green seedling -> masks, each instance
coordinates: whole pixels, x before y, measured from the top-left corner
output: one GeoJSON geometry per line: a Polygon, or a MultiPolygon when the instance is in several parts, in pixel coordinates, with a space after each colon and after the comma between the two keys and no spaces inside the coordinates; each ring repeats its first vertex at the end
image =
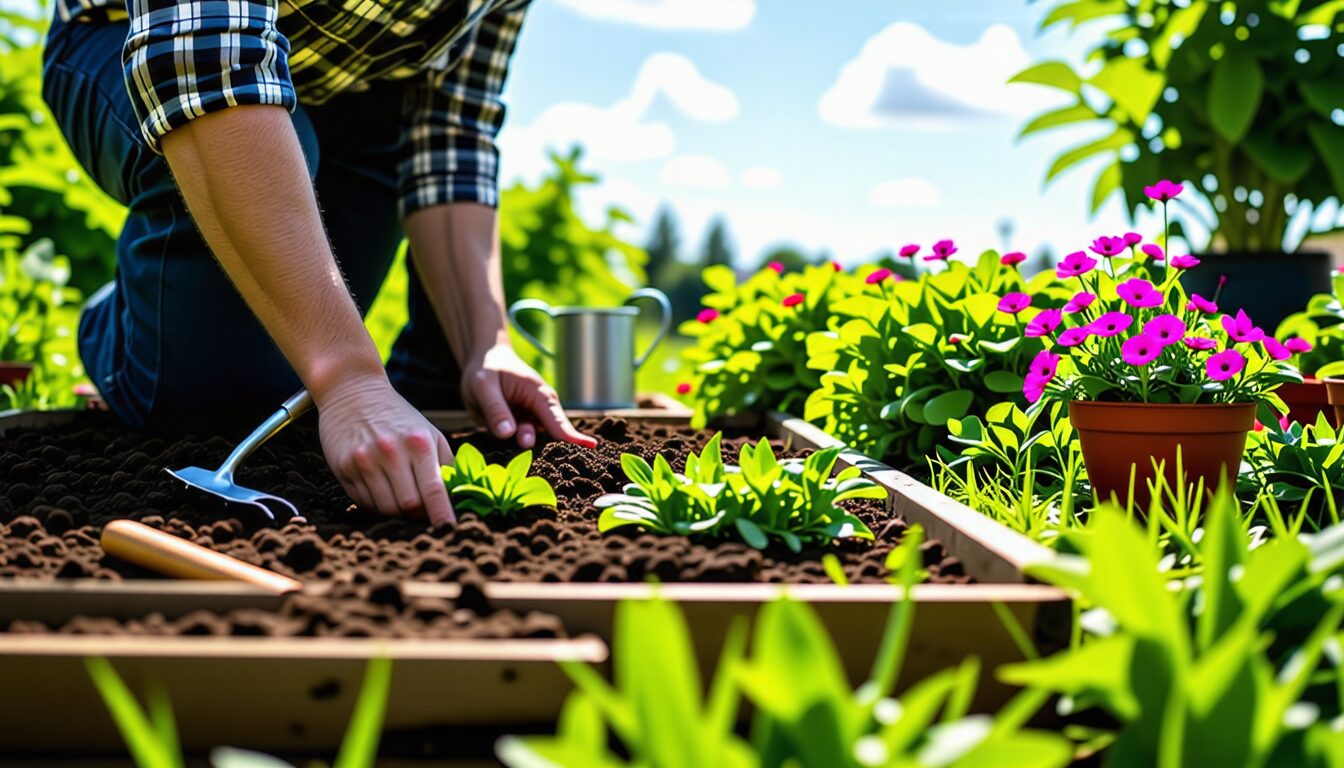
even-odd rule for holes
{"type": "Polygon", "coordinates": [[[557,499],[553,488],[543,477],[528,477],[533,455],[529,450],[518,455],[505,466],[487,463],[480,451],[468,444],[463,444],[456,453],[455,464],[441,468],[442,477],[456,510],[460,512],[473,512],[482,516],[493,514],[511,515],[530,507],[556,507],[557,499]]]}

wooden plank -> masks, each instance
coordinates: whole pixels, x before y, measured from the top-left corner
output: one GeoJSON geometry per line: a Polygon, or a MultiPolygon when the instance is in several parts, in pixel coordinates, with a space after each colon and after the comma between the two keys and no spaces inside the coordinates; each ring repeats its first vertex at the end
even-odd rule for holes
{"type": "Polygon", "coordinates": [[[784,414],[774,413],[769,416],[770,424],[797,447],[817,449],[841,446],[840,464],[858,467],[889,491],[888,507],[910,522],[922,524],[929,537],[938,539],[953,554],[961,559],[968,573],[983,582],[1009,582],[1026,580],[1023,570],[1029,564],[1053,557],[1052,550],[879,461],[857,451],[808,422],[784,414]]]}
{"type": "Polygon", "coordinates": [[[41,411],[7,410],[0,412],[0,438],[11,430],[26,428],[42,428],[63,425],[72,422],[87,411],[73,409],[59,409],[61,410],[41,411]]]}

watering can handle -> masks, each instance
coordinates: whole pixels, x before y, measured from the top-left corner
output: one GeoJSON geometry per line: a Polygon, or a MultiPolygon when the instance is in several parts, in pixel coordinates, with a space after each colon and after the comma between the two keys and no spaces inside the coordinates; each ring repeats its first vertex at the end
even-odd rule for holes
{"type": "Polygon", "coordinates": [[[644,353],[635,359],[634,364],[636,369],[644,364],[670,329],[672,318],[672,309],[670,301],[664,292],[652,287],[636,290],[624,303],[629,304],[642,300],[651,300],[657,303],[660,308],[659,331],[644,353]]]}
{"type": "Polygon", "coordinates": [[[553,317],[551,306],[545,302],[537,299],[522,299],[512,304],[508,310],[508,317],[515,331],[544,355],[548,357],[554,357],[554,353],[550,350],[538,339],[527,330],[519,321],[518,316],[524,312],[533,311],[543,312],[549,317],[553,317]]]}

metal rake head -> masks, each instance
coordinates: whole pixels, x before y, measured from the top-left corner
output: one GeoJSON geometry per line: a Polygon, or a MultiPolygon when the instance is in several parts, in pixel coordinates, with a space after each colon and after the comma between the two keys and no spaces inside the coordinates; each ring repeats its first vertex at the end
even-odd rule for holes
{"type": "Polygon", "coordinates": [[[233,481],[231,472],[227,474],[198,467],[187,467],[178,470],[164,469],[172,476],[189,486],[216,496],[230,502],[249,505],[261,510],[270,520],[277,522],[303,522],[305,519],[294,505],[286,499],[239,485],[233,481]]]}

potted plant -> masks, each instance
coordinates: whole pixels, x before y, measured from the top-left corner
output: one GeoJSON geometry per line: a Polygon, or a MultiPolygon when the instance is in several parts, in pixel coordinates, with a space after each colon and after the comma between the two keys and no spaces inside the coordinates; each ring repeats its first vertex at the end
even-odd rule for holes
{"type": "MultiPolygon", "coordinates": [[[[1058,265],[1055,276],[1079,292],[1065,307],[1041,312],[1033,321],[1050,345],[1035,357],[1022,389],[1028,401],[1067,400],[1070,420],[1077,432],[1095,496],[1143,507],[1149,500],[1149,484],[1161,473],[1167,487],[1180,490],[1199,482],[1211,491],[1224,481],[1233,483],[1260,403],[1282,412],[1286,409],[1273,391],[1282,383],[1302,380],[1290,361],[1290,347],[1267,334],[1243,311],[1221,314],[1215,302],[1182,289],[1181,274],[1200,265],[1194,256],[1168,256],[1160,247],[1134,239],[1102,237],[1089,250],[1072,253],[1058,265]]],[[[1181,192],[1179,185],[1164,182],[1148,187],[1148,194],[1164,206],[1181,192]]],[[[1032,296],[1004,296],[1004,304],[1030,305],[1032,296]]]]}
{"type": "Polygon", "coordinates": [[[1223,282],[1219,304],[1232,311],[1243,309],[1270,328],[1329,286],[1328,254],[1297,251],[1316,207],[1344,189],[1344,129],[1336,116],[1344,99],[1344,58],[1338,55],[1337,21],[1344,17],[1344,5],[1323,0],[1276,3],[1216,3],[1203,0],[1156,0],[1140,3],[1083,0],[1058,3],[1047,15],[1041,29],[1064,23],[1113,22],[1116,28],[1089,51],[1086,59],[1095,70],[1089,77],[1062,61],[1044,61],[1018,74],[1013,81],[1045,85],[1064,92],[1074,100],[1067,106],[1040,114],[1022,129],[1022,137],[1059,126],[1101,124],[1109,130],[1103,137],[1063,151],[1047,172],[1047,181],[1080,162],[1100,155],[1110,158],[1096,180],[1091,202],[1094,211],[1118,191],[1131,214],[1143,205],[1142,184],[1160,174],[1199,182],[1182,203],[1174,226],[1188,239],[1193,230],[1210,232],[1206,269],[1184,276],[1185,289],[1209,298],[1223,282]]]}
{"type": "Polygon", "coordinates": [[[1326,381],[1327,377],[1344,375],[1344,270],[1334,276],[1332,292],[1319,294],[1311,298],[1304,310],[1288,317],[1278,328],[1275,336],[1281,341],[1295,337],[1300,338],[1298,351],[1293,361],[1305,377],[1302,384],[1285,384],[1278,392],[1289,408],[1288,419],[1303,424],[1313,424],[1318,414],[1330,411],[1330,401],[1326,381]]]}

